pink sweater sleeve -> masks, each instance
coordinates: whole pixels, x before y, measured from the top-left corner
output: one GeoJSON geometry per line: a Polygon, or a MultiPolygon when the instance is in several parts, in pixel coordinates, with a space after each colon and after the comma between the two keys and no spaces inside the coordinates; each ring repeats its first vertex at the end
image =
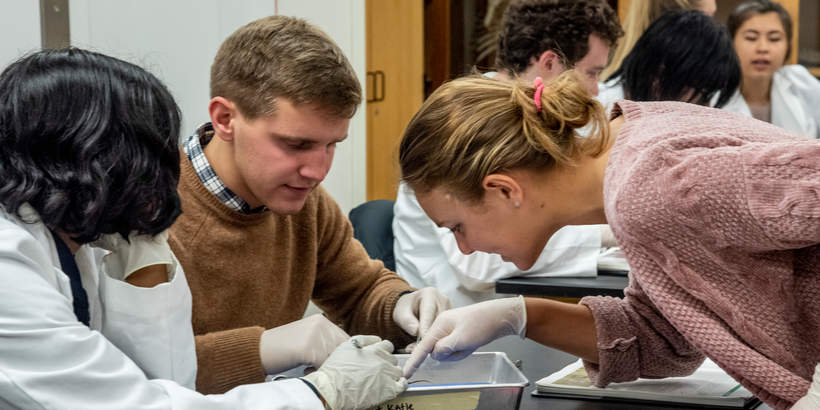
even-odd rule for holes
{"type": "MultiPolygon", "coordinates": [[[[781,143],[751,144],[724,150],[699,149],[695,152],[686,150],[669,150],[658,153],[654,162],[668,165],[655,170],[644,184],[657,187],[662,210],[637,207],[621,207],[637,211],[617,216],[626,230],[618,241],[626,241],[631,263],[644,279],[674,276],[680,280],[688,274],[668,271],[676,267],[676,263],[658,264],[658,260],[677,260],[674,254],[684,251],[680,241],[672,241],[676,232],[692,231],[699,242],[694,249],[715,249],[738,248],[750,253],[800,248],[820,243],[820,144],[814,141],[788,139],[781,143]]],[[[633,278],[623,298],[587,297],[580,302],[589,307],[595,317],[600,363],[584,362],[588,372],[597,386],[636,379],[688,375],[701,364],[705,356],[687,341],[658,310],[633,278]]],[[[700,292],[697,278],[690,278],[688,292],[700,292]]],[[[669,288],[670,295],[680,293],[682,288],[669,288]]]]}
{"type": "Polygon", "coordinates": [[[742,151],[740,155],[745,169],[746,178],[745,182],[749,212],[755,218],[772,249],[796,249],[820,243],[820,145],[815,139],[806,141],[787,141],[764,150],[752,148],[742,151]]]}
{"type": "MultiPolygon", "coordinates": [[[[698,249],[742,249],[750,253],[806,247],[820,242],[820,147],[816,141],[785,140],[782,144],[752,144],[726,151],[704,150],[696,153],[684,151],[668,151],[655,158],[669,165],[654,172],[651,184],[660,188],[658,194],[664,210],[638,208],[637,214],[619,215],[620,221],[627,221],[622,238],[633,268],[644,278],[676,277],[678,281],[685,280],[689,289],[669,288],[667,301],[684,292],[698,293],[703,291],[696,272],[669,271],[678,267],[676,253],[698,249]],[[685,250],[674,234],[686,231],[696,231],[697,244],[685,250]],[[658,264],[659,259],[676,263],[658,264]]],[[[695,370],[705,356],[689,343],[660,313],[635,280],[631,280],[624,299],[587,297],[580,302],[589,307],[595,317],[599,352],[599,363],[586,362],[587,371],[597,386],[636,379],[685,375],[695,370]]]]}
{"type": "Polygon", "coordinates": [[[737,249],[745,254],[803,248],[820,243],[820,144],[813,140],[789,140],[780,143],[750,144],[725,150],[715,149],[692,153],[681,150],[668,152],[655,158],[670,165],[657,171],[651,182],[658,187],[658,196],[664,210],[641,209],[636,215],[627,215],[634,225],[636,220],[667,219],[664,223],[646,223],[633,238],[644,238],[650,251],[658,251],[663,242],[675,252],[680,252],[679,246],[672,245],[687,231],[697,240],[695,247],[717,252],[730,248],[737,249]]]}
{"type": "Polygon", "coordinates": [[[689,375],[704,361],[705,356],[688,343],[658,311],[634,280],[630,280],[630,284],[625,290],[625,299],[599,296],[584,297],[580,302],[591,310],[594,317],[598,343],[599,363],[584,361],[587,372],[595,385],[603,387],[612,382],[622,382],[634,380],[640,377],[647,378],[656,378],[689,375]]]}
{"type": "Polygon", "coordinates": [[[786,408],[804,394],[818,356],[816,332],[820,318],[817,307],[820,230],[820,143],[799,138],[771,125],[718,110],[671,102],[641,103],[621,102],[626,121],[610,154],[604,193],[607,218],[633,269],[624,300],[592,297],[581,300],[593,313],[598,339],[599,363],[585,363],[597,386],[642,377],[660,377],[685,374],[698,367],[705,354],[734,378],[774,408],[786,408]]]}

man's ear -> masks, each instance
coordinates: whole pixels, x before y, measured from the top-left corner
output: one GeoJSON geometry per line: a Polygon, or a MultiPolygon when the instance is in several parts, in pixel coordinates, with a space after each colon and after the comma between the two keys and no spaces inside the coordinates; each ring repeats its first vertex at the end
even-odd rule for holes
{"type": "Polygon", "coordinates": [[[511,176],[506,174],[490,174],[484,178],[482,185],[485,191],[485,199],[490,199],[499,200],[515,208],[519,208],[523,200],[523,188],[517,180],[511,176]]]}
{"type": "Polygon", "coordinates": [[[541,54],[536,62],[540,71],[543,73],[544,80],[555,77],[567,69],[562,63],[559,55],[554,50],[546,50],[541,54]]]}
{"type": "Polygon", "coordinates": [[[226,98],[217,96],[211,99],[208,108],[211,122],[216,136],[226,141],[231,141],[234,136],[234,121],[239,113],[235,104],[226,98]]]}

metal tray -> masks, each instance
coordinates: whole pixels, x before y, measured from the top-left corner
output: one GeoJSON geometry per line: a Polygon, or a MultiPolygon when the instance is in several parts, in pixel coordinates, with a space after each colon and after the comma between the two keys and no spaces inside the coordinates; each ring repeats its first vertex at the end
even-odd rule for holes
{"type": "MultiPolygon", "coordinates": [[[[417,402],[421,399],[427,404],[423,408],[440,408],[450,410],[474,409],[483,410],[517,410],[520,404],[523,388],[530,383],[520,370],[516,368],[504,352],[475,352],[463,360],[450,362],[439,362],[428,358],[410,379],[412,383],[402,395],[387,403],[398,403],[409,400],[417,402]],[[478,395],[477,408],[474,398],[478,395]],[[461,400],[451,400],[454,398],[461,398],[461,400]],[[463,400],[466,397],[474,400],[463,400]],[[455,393],[465,393],[460,395],[455,393]]],[[[396,354],[400,368],[410,355],[396,354]]],[[[391,407],[385,405],[380,408],[386,409],[391,407]]],[[[417,405],[411,408],[420,409],[417,405]]]]}

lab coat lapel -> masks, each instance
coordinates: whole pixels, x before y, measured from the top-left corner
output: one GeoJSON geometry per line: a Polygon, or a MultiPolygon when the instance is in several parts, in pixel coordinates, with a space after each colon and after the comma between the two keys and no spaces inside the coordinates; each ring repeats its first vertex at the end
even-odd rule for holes
{"type": "Polygon", "coordinates": [[[814,138],[814,136],[805,135],[806,131],[810,128],[807,119],[808,117],[799,99],[791,89],[791,83],[785,80],[779,72],[774,74],[771,92],[772,123],[793,133],[801,136],[814,138]]]}
{"type": "Polygon", "coordinates": [[[753,116],[749,107],[741,93],[739,87],[732,97],[721,109],[751,117],[753,116]]]}

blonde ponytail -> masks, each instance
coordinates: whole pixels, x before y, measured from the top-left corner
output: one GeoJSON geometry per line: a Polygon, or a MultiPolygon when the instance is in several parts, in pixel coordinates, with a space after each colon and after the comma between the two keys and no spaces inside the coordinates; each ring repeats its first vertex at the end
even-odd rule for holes
{"type": "Polygon", "coordinates": [[[443,85],[428,98],[407,127],[399,148],[399,160],[404,181],[419,192],[442,186],[463,200],[480,200],[483,194],[482,182],[487,175],[513,169],[545,170],[557,166],[573,166],[578,158],[585,155],[598,156],[609,144],[608,123],[602,106],[586,92],[572,70],[546,83],[541,94],[541,111],[537,110],[534,98],[535,88],[528,84],[473,76],[457,79],[443,85]],[[593,132],[581,137],[578,130],[586,126],[593,132]]]}
{"type": "Polygon", "coordinates": [[[523,85],[515,85],[512,96],[523,108],[523,135],[532,147],[550,155],[558,165],[570,164],[582,154],[597,156],[604,149],[607,138],[591,138],[579,140],[578,130],[589,124],[592,132],[588,135],[598,135],[604,128],[600,125],[607,123],[604,110],[598,101],[590,97],[586,90],[578,86],[579,82],[574,71],[567,71],[547,84],[541,95],[541,111],[537,110],[534,101],[535,88],[523,85]]]}

